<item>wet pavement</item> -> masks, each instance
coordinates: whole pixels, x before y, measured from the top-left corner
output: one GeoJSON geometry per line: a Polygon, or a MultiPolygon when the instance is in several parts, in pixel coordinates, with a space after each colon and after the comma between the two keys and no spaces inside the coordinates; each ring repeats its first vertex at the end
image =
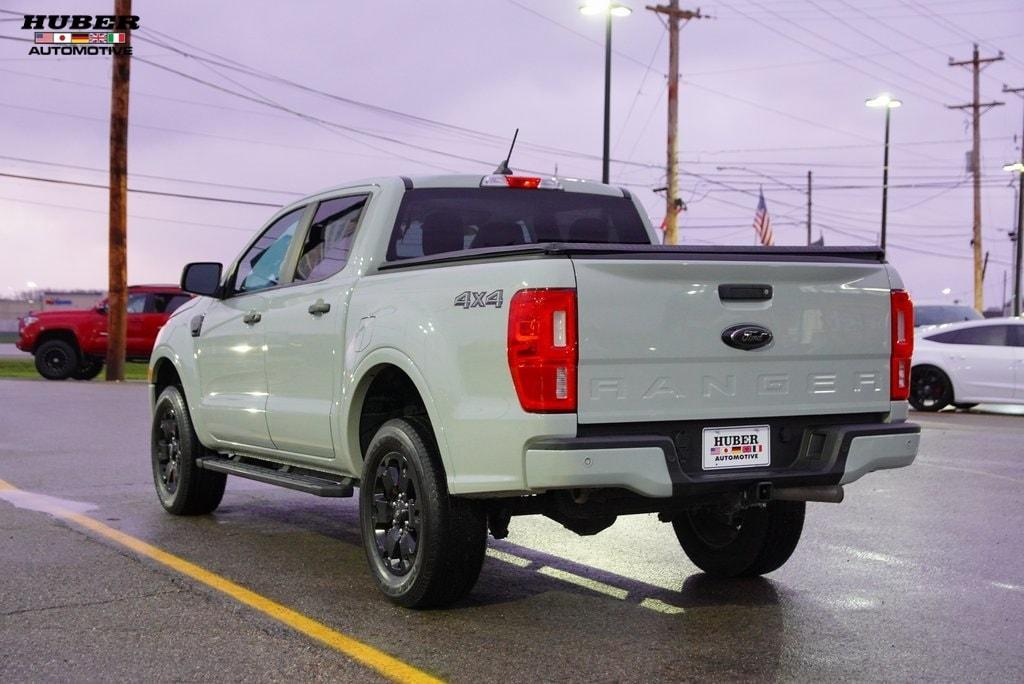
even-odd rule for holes
{"type": "MultiPolygon", "coordinates": [[[[685,558],[669,527],[648,516],[627,517],[595,537],[578,537],[545,518],[515,518],[508,540],[494,541],[479,583],[469,598],[451,609],[419,612],[393,607],[376,592],[360,545],[355,501],[317,498],[231,478],[223,504],[213,516],[177,519],[163,513],[153,493],[148,453],[148,405],[143,384],[51,383],[0,380],[0,478],[24,492],[47,495],[92,518],[159,547],[441,678],[456,681],[619,681],[720,679],[979,680],[1024,680],[1024,528],[1017,520],[1024,496],[1024,417],[986,413],[913,415],[924,427],[921,457],[908,469],[873,474],[848,487],[844,504],[810,504],[803,538],[790,563],[763,579],[723,582],[708,580],[685,558]]],[[[0,681],[194,680],[379,680],[381,675],[210,588],[38,509],[40,499],[0,493],[0,681]]]]}

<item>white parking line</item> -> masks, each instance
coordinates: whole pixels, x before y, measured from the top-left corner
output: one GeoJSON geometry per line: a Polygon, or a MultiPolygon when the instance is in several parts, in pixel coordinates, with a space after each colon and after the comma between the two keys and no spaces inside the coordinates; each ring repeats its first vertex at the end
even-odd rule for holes
{"type": "Polygon", "coordinates": [[[993,581],[989,583],[995,587],[1004,589],[1012,591],[1024,592],[1024,586],[1017,585],[1006,583],[993,581]]]}
{"type": "Polygon", "coordinates": [[[541,574],[589,589],[593,591],[607,595],[620,600],[624,600],[628,595],[628,591],[611,585],[555,568],[549,566],[545,566],[540,568],[537,572],[541,574]]]}
{"type": "Polygon", "coordinates": [[[686,612],[683,608],[669,604],[658,599],[648,598],[644,598],[640,604],[642,607],[667,614],[680,614],[686,612]]]}
{"type": "Polygon", "coordinates": [[[868,560],[883,563],[887,565],[898,566],[906,565],[906,561],[890,555],[843,546],[832,545],[831,548],[847,553],[861,560],[868,560]]]}
{"type": "Polygon", "coordinates": [[[530,560],[502,551],[496,549],[488,548],[486,551],[486,555],[521,568],[529,567],[532,563],[530,560]]]}

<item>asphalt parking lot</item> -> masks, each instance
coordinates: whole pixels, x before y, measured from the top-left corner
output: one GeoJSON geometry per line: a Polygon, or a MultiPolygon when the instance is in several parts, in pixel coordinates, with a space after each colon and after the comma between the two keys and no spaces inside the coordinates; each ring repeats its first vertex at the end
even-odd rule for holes
{"type": "Polygon", "coordinates": [[[922,454],[912,468],[876,474],[848,487],[844,504],[810,504],[802,543],[788,564],[763,580],[709,582],[688,562],[669,528],[650,516],[627,517],[595,537],[579,538],[546,519],[514,518],[509,539],[493,541],[480,581],[470,598],[450,609],[417,613],[391,606],[375,591],[360,545],[355,500],[319,499],[233,478],[216,514],[187,520],[164,514],[152,490],[148,450],[148,406],[144,384],[0,382],[0,681],[219,680],[380,680],[390,664],[451,681],[624,681],[713,679],[1015,681],[1024,680],[1024,527],[1017,521],[1024,498],[1024,417],[989,413],[914,415],[924,427],[922,454]],[[303,619],[371,647],[362,662],[294,627],[303,619]],[[253,594],[249,604],[160,560],[159,553],[170,554],[201,573],[253,594]]]}

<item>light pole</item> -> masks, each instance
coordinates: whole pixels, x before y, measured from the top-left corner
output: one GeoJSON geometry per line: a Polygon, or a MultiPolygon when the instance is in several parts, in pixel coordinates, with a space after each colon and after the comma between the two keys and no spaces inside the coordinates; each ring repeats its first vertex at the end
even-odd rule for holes
{"type": "Polygon", "coordinates": [[[884,152],[883,169],[883,185],[881,219],[880,245],[883,251],[886,247],[887,225],[887,199],[889,164],[890,132],[890,114],[892,109],[902,106],[902,102],[894,98],[888,93],[883,93],[875,97],[867,99],[864,105],[874,108],[885,108],[885,116],[884,152]]]}
{"type": "MultiPolygon", "coordinates": [[[[1006,165],[1002,168],[1006,171],[1016,172],[1018,176],[1017,209],[1016,241],[1015,248],[1014,273],[1013,308],[1013,316],[1021,316],[1021,278],[1022,256],[1022,237],[1024,233],[1022,226],[1024,222],[1024,161],[1006,165]]],[[[1024,150],[1021,155],[1024,157],[1024,150]]]]}
{"type": "Polygon", "coordinates": [[[580,12],[585,15],[605,15],[606,22],[605,39],[604,119],[603,134],[602,183],[609,184],[610,150],[610,91],[612,24],[613,17],[622,17],[630,15],[632,11],[629,7],[612,0],[585,0],[579,7],[580,12]]]}

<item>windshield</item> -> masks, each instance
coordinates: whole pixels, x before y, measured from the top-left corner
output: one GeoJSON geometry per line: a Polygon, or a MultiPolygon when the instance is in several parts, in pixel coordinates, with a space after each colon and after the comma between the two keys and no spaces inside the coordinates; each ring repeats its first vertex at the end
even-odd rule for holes
{"type": "Polygon", "coordinates": [[[970,306],[945,305],[923,305],[914,308],[914,326],[934,325],[973,320],[980,320],[984,317],[970,306]]]}
{"type": "Polygon", "coordinates": [[[632,201],[628,198],[557,191],[497,188],[410,189],[404,196],[388,249],[388,260],[397,260],[474,248],[507,246],[548,242],[568,242],[650,244],[649,236],[632,201]]]}

